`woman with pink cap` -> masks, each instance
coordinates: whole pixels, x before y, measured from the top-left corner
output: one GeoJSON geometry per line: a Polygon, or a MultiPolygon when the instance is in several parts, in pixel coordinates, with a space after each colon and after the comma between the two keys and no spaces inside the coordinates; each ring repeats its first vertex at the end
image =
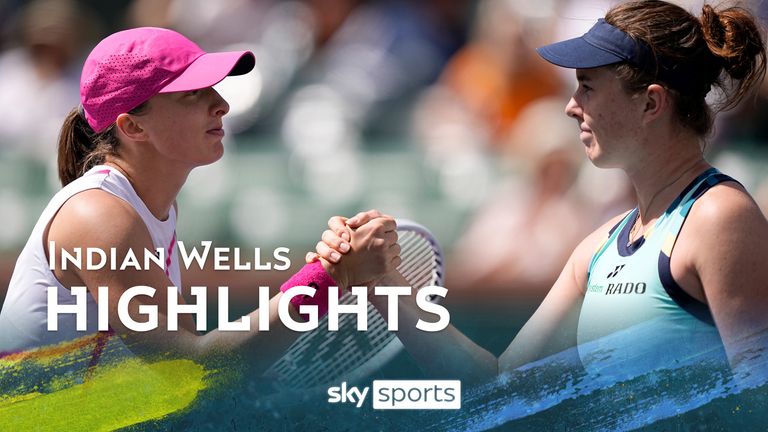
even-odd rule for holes
{"type": "MultiPolygon", "coordinates": [[[[252,352],[257,367],[269,366],[300,333],[289,331],[278,318],[277,309],[282,293],[272,298],[267,307],[248,315],[251,331],[213,331],[199,336],[189,313],[179,314],[179,331],[169,331],[166,286],[181,287],[175,228],[177,215],[176,197],[193,168],[217,161],[223,154],[222,117],[228,113],[228,103],[211,87],[229,75],[244,75],[254,67],[255,58],[249,51],[208,53],[177,32],[159,28],[137,28],[116,33],[102,40],[89,55],[83,67],[80,90],[82,104],[68,115],[60,133],[58,171],[64,188],[55,195],[43,212],[17,262],[0,317],[0,352],[15,352],[97,334],[102,340],[115,331],[135,353],[170,352],[177,355],[199,358],[233,351],[252,352]],[[145,250],[165,252],[164,268],[109,270],[109,266],[96,270],[55,265],[52,255],[88,249],[116,250],[119,257],[145,250]],[[156,288],[155,296],[135,298],[128,306],[128,315],[137,322],[147,321],[141,312],[146,304],[157,308],[160,317],[156,330],[139,333],[128,328],[117,312],[122,292],[137,285],[156,288]],[[48,306],[53,299],[60,308],[86,301],[88,312],[84,330],[73,313],[51,314],[48,306]],[[109,311],[109,332],[97,333],[97,310],[109,311]],[[261,314],[268,314],[270,331],[259,334],[257,323],[261,314]],[[69,288],[87,286],[87,299],[79,299],[69,288]],[[47,330],[54,319],[56,331],[47,330]]],[[[303,321],[296,309],[303,304],[315,305],[321,313],[326,306],[329,285],[347,286],[373,279],[399,264],[394,220],[381,216],[358,231],[345,250],[356,257],[347,264],[330,265],[327,261],[307,265],[280,289],[285,292],[296,286],[317,286],[315,297],[292,297],[290,313],[296,321],[303,321]]]]}
{"type": "MultiPolygon", "coordinates": [[[[439,376],[483,380],[575,346],[581,366],[603,376],[625,377],[632,371],[672,368],[697,354],[716,356],[722,363],[757,376],[748,364],[759,364],[764,382],[768,382],[765,357],[758,354],[768,348],[768,221],[741,184],[707,164],[703,150],[717,111],[735,106],[762,81],[766,71],[766,51],[758,24],[748,11],[741,8],[703,6],[700,18],[672,3],[652,0],[626,2],[614,7],[583,36],[538,48],[539,55],[555,65],[575,69],[578,87],[564,110],[575,121],[586,155],[597,167],[623,169],[634,186],[638,206],[607,222],[578,244],[544,301],[498,359],[451,327],[439,334],[423,335],[401,321],[398,337],[424,367],[439,376]],[[604,359],[614,357],[615,362],[607,365],[604,359]]],[[[317,251],[320,256],[329,257],[342,232],[358,225],[333,217],[317,251]]],[[[419,312],[407,298],[399,306],[401,320],[417,320],[419,312]]],[[[397,274],[389,274],[382,282],[398,283],[397,274]]]]}

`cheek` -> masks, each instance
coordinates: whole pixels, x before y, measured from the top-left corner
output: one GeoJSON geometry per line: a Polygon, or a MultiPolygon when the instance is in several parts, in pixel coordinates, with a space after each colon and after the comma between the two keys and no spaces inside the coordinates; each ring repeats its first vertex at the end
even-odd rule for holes
{"type": "Polygon", "coordinates": [[[159,152],[172,159],[185,159],[189,152],[190,140],[188,131],[183,128],[173,128],[169,127],[156,135],[155,145],[159,152]]]}
{"type": "Polygon", "coordinates": [[[624,128],[623,122],[621,116],[617,110],[619,107],[609,107],[595,115],[595,127],[598,133],[603,136],[614,136],[622,131],[624,128]]]}
{"type": "Polygon", "coordinates": [[[183,131],[175,117],[166,117],[156,121],[151,124],[151,134],[153,141],[160,143],[167,143],[175,139],[176,136],[183,131]]]}
{"type": "Polygon", "coordinates": [[[168,154],[173,154],[178,151],[178,149],[182,147],[180,144],[184,141],[183,131],[179,131],[168,128],[166,131],[164,131],[160,137],[159,145],[162,146],[164,152],[168,154]]]}

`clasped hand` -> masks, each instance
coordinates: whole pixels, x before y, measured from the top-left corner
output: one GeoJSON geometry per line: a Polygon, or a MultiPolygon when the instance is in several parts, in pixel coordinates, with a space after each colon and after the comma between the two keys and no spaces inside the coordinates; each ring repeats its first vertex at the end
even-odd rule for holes
{"type": "Polygon", "coordinates": [[[336,216],[329,219],[328,224],[329,229],[323,232],[321,239],[316,246],[316,252],[311,252],[306,255],[306,260],[309,264],[319,259],[324,267],[339,285],[344,287],[357,286],[373,286],[376,280],[398,267],[401,262],[395,219],[390,216],[384,215],[377,210],[369,210],[358,214],[351,218],[336,216]]]}

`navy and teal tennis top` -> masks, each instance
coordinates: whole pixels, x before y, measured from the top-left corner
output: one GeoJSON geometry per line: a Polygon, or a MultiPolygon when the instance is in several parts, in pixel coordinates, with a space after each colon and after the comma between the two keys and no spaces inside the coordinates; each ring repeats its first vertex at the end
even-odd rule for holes
{"type": "Polygon", "coordinates": [[[593,257],[589,267],[587,288],[579,319],[577,336],[580,356],[586,368],[595,361],[595,353],[611,352],[614,357],[611,363],[619,365],[628,361],[642,362],[646,368],[657,368],[686,356],[706,351],[716,350],[725,358],[722,342],[708,306],[694,298],[681,289],[672,277],[670,269],[670,257],[677,238],[694,202],[710,188],[722,182],[735,180],[712,168],[700,175],[681,193],[650,229],[634,242],[630,242],[630,230],[638,216],[638,209],[631,210],[611,231],[608,238],[599,248],[593,257]]]}

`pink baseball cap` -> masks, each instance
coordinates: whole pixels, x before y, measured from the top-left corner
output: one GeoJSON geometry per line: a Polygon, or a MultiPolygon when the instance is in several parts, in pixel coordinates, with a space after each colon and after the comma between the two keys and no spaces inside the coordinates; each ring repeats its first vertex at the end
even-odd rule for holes
{"type": "Polygon", "coordinates": [[[101,132],[114,123],[119,114],[128,112],[158,94],[207,88],[219,82],[229,75],[242,75],[252,70],[255,64],[255,56],[249,51],[206,53],[196,44],[177,32],[163,28],[143,27],[117,32],[102,40],[90,53],[84,64],[80,84],[81,103],[86,120],[95,132],[101,132]]]}

